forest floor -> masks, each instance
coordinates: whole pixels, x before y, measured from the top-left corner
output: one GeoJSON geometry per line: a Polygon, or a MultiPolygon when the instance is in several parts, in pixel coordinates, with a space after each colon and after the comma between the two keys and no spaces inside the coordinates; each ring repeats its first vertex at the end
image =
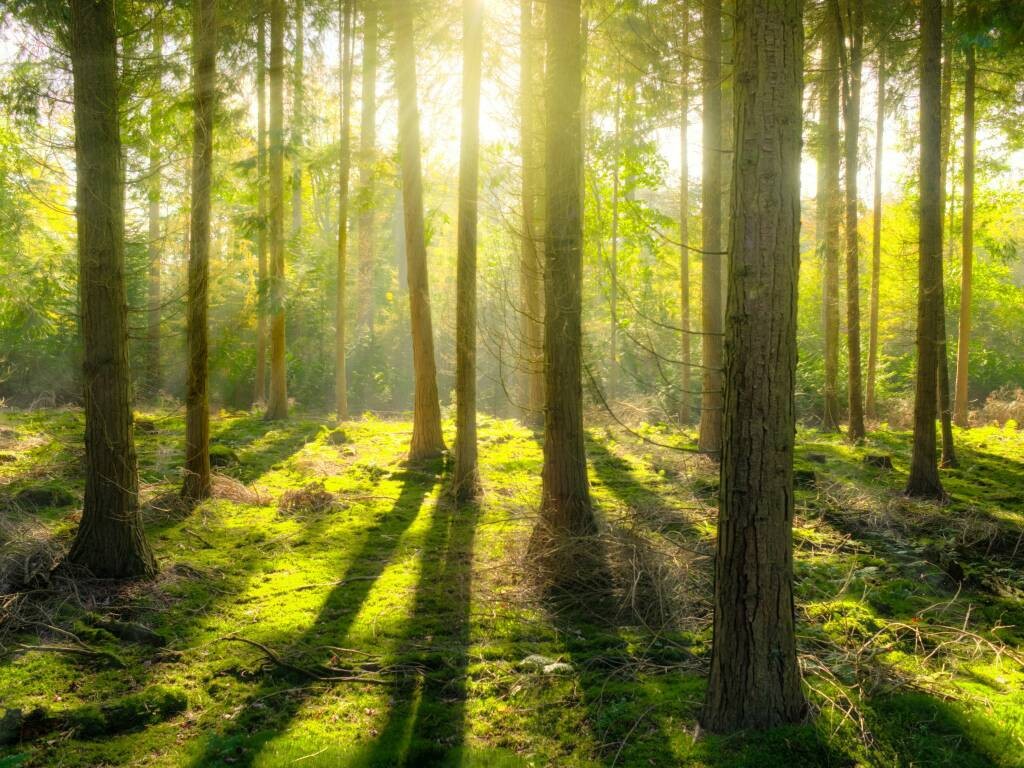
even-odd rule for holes
{"type": "MultiPolygon", "coordinates": [[[[146,526],[161,568],[156,580],[113,586],[49,572],[76,527],[82,490],[82,418],[75,410],[0,413],[0,767],[138,765],[169,766],[786,766],[1024,766],[1024,431],[989,427],[957,432],[961,465],[942,474],[953,501],[944,507],[903,498],[910,435],[880,428],[864,446],[850,447],[841,437],[802,429],[798,438],[795,550],[800,658],[813,714],[806,724],[756,734],[709,736],[696,728],[708,664],[716,466],[704,456],[655,445],[613,427],[590,428],[588,450],[612,592],[572,606],[543,597],[524,558],[538,498],[541,452],[536,434],[514,421],[481,418],[480,455],[486,492],[480,505],[457,508],[445,493],[445,463],[408,467],[404,462],[411,424],[368,417],[336,426],[309,415],[270,425],[250,413],[220,413],[213,421],[217,497],[190,511],[176,501],[183,430],[181,411],[139,413],[137,435],[146,526]]],[[[692,449],[695,436],[663,425],[637,427],[653,442],[692,449]]]]}

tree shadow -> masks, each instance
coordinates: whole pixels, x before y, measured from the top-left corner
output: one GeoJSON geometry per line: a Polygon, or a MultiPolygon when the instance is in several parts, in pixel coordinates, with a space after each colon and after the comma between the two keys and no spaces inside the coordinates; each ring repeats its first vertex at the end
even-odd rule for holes
{"type": "Polygon", "coordinates": [[[225,473],[244,483],[252,483],[280,462],[297,452],[314,438],[323,429],[320,422],[302,419],[280,422],[266,422],[255,417],[234,421],[224,429],[216,430],[212,436],[211,443],[228,447],[237,454],[237,465],[225,467],[225,473]]]}
{"type": "MultiPolygon", "coordinates": [[[[349,567],[329,593],[310,627],[288,644],[291,650],[310,649],[343,642],[363,604],[396,552],[401,536],[418,516],[424,500],[437,483],[437,474],[427,475],[422,472],[405,473],[399,495],[390,511],[369,534],[352,558],[349,567]]],[[[288,686],[278,675],[269,675],[247,699],[238,718],[223,731],[209,736],[199,755],[189,764],[196,768],[213,765],[251,766],[262,750],[292,722],[302,705],[313,694],[309,687],[297,688],[290,696],[277,699],[273,710],[250,706],[288,686]]]]}

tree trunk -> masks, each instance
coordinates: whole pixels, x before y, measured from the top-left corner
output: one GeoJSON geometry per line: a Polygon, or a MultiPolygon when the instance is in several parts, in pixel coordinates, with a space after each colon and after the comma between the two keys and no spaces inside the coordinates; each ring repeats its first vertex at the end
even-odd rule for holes
{"type": "Polygon", "coordinates": [[[137,463],[133,436],[132,401],[128,358],[127,315],[124,253],[124,183],[118,113],[117,48],[113,0],[72,0],[70,11],[70,48],[72,68],[76,163],[76,206],[82,334],[84,347],[83,370],[85,426],[85,495],[81,522],[66,560],[88,569],[95,577],[110,578],[154,575],[157,567],[144,533],[139,512],[137,463]]]}
{"type": "Polygon", "coordinates": [[[414,6],[403,0],[389,0],[394,36],[395,85],[399,106],[399,142],[402,182],[408,283],[415,386],[413,432],[409,455],[410,460],[415,461],[436,457],[445,449],[441,426],[440,408],[437,389],[424,223],[420,138],[413,27],[414,6]]]}
{"type": "Polygon", "coordinates": [[[523,212],[520,262],[520,289],[522,308],[520,327],[521,340],[520,365],[524,368],[522,405],[525,419],[535,424],[543,420],[544,394],[543,329],[543,270],[542,173],[542,117],[539,103],[543,96],[537,82],[543,69],[536,64],[542,61],[542,46],[538,44],[539,33],[535,26],[534,0],[520,0],[520,32],[521,42],[520,65],[521,89],[520,95],[522,176],[522,206],[523,212]]]}
{"type": "MultiPolygon", "coordinates": [[[[848,14],[846,36],[843,25],[837,17],[838,50],[843,61],[843,86],[846,213],[846,284],[848,375],[848,439],[859,443],[865,436],[861,366],[860,321],[859,241],[858,230],[858,187],[857,183],[863,37],[863,0],[847,0],[846,10],[848,14]],[[848,37],[850,41],[847,61],[844,37],[848,37]]],[[[838,18],[840,12],[838,0],[833,0],[834,10],[838,18]]]]}
{"type": "Polygon", "coordinates": [[[358,282],[359,324],[363,333],[372,338],[375,308],[373,291],[375,238],[374,169],[376,134],[376,86],[378,51],[378,14],[376,0],[363,0],[363,38],[361,82],[361,116],[359,158],[359,214],[357,218],[359,262],[358,282]]]}
{"type": "Polygon", "coordinates": [[[477,496],[480,486],[477,458],[476,394],[477,222],[479,159],[479,123],[482,58],[482,0],[463,0],[463,55],[462,120],[459,186],[457,290],[456,365],[456,438],[453,489],[457,499],[464,501],[477,496]]]}
{"type": "Polygon", "coordinates": [[[703,72],[702,270],[702,358],[703,374],[699,447],[702,452],[717,455],[721,452],[723,411],[722,350],[721,252],[722,127],[721,42],[721,0],[704,0],[702,19],[704,55],[703,72]]]}
{"type": "Polygon", "coordinates": [[[876,120],[875,153],[873,176],[873,223],[868,355],[867,368],[866,415],[872,419],[877,418],[876,386],[878,351],[879,295],[881,259],[882,189],[882,164],[884,145],[886,74],[884,49],[880,47],[878,57],[877,81],[878,85],[878,98],[876,120]]]}
{"type": "Polygon", "coordinates": [[[618,388],[618,261],[619,237],[619,220],[621,177],[620,169],[622,136],[622,88],[620,68],[619,76],[620,81],[617,85],[613,122],[614,137],[613,144],[611,206],[610,256],[608,265],[609,275],[609,346],[608,371],[606,398],[611,401],[616,395],[618,388]]]}
{"type": "MultiPolygon", "coordinates": [[[[976,56],[974,46],[968,45],[965,52],[964,131],[962,250],[961,291],[959,314],[954,416],[956,424],[964,428],[969,427],[969,362],[973,260],[973,231],[975,152],[975,100],[976,56]]],[[[968,22],[973,24],[975,20],[976,5],[969,0],[967,7],[968,22]]]]}
{"type": "MultiPolygon", "coordinates": [[[[160,145],[159,139],[160,127],[158,115],[158,96],[150,98],[149,129],[148,233],[148,293],[146,377],[145,394],[152,399],[158,395],[162,385],[161,356],[161,275],[162,265],[160,145]]],[[[163,73],[162,54],[163,30],[159,12],[154,15],[152,37],[152,53],[156,79],[159,86],[163,73]]]]}
{"type": "Polygon", "coordinates": [[[806,711],[796,654],[792,582],[793,454],[794,449],[797,300],[800,207],[799,184],[802,108],[802,25],[800,0],[737,0],[735,43],[735,147],[728,319],[724,429],[715,582],[713,641],[710,675],[702,719],[705,728],[719,732],[750,728],[766,728],[799,721],[806,711]]]}
{"type": "Polygon", "coordinates": [[[270,0],[270,23],[269,110],[269,223],[270,269],[269,289],[271,324],[270,394],[265,418],[271,420],[286,419],[288,410],[285,353],[285,282],[283,225],[284,215],[283,176],[283,98],[284,0],[270,0]]]}
{"type": "Polygon", "coordinates": [[[942,15],[941,0],[921,0],[920,153],[920,192],[919,277],[917,330],[917,363],[914,416],[914,436],[910,474],[907,489],[908,495],[942,499],[945,495],[939,477],[936,453],[936,413],[937,371],[941,331],[939,307],[942,276],[942,226],[940,185],[941,175],[941,65],[942,15]]]}
{"type": "Polygon", "coordinates": [[[822,237],[824,255],[823,299],[824,313],[824,407],[822,417],[822,430],[835,432],[839,430],[840,412],[838,396],[839,346],[840,319],[839,306],[839,263],[841,210],[840,191],[839,81],[840,77],[839,58],[839,34],[836,30],[837,20],[834,13],[826,13],[823,23],[823,55],[821,104],[822,116],[822,154],[824,190],[820,198],[825,206],[822,218],[824,226],[822,237]]]}
{"type": "Polygon", "coordinates": [[[290,237],[293,255],[298,253],[303,221],[302,206],[302,155],[304,138],[304,20],[304,0],[295,0],[293,69],[292,74],[292,119],[290,140],[292,159],[291,200],[291,226],[290,237]]]}
{"type": "Polygon", "coordinates": [[[541,520],[542,532],[562,540],[589,535],[596,530],[590,499],[584,441],[582,402],[582,332],[581,309],[582,275],[582,205],[583,141],[580,114],[582,107],[582,45],[580,0],[548,0],[546,11],[547,68],[547,93],[559,97],[546,99],[546,150],[545,323],[545,422],[541,520]]]}
{"type": "Polygon", "coordinates": [[[692,422],[691,405],[691,385],[692,347],[690,294],[689,241],[689,206],[688,124],[690,103],[689,82],[689,19],[687,14],[683,24],[680,120],[680,207],[679,211],[680,229],[680,325],[681,329],[680,402],[679,416],[681,425],[688,425],[692,422]]]}
{"type": "Polygon", "coordinates": [[[341,72],[340,83],[342,91],[340,101],[340,158],[337,269],[336,330],[335,348],[336,356],[335,383],[335,402],[338,421],[348,418],[348,393],[347,389],[345,320],[347,312],[346,303],[346,282],[347,264],[349,189],[351,158],[350,136],[351,128],[351,91],[353,75],[353,34],[352,30],[353,0],[341,0],[339,11],[340,32],[339,51],[341,72]]]}
{"type": "Polygon", "coordinates": [[[267,191],[266,187],[267,165],[266,131],[266,15],[265,6],[261,4],[257,17],[258,30],[257,35],[256,87],[257,91],[257,191],[258,204],[257,251],[258,266],[257,289],[257,339],[254,402],[259,405],[265,404],[266,396],[266,345],[267,275],[267,191]]]}

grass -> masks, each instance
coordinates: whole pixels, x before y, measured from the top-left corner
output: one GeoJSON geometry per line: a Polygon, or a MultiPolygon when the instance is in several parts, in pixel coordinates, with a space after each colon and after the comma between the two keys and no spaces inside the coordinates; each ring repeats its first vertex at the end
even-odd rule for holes
{"type": "MultiPolygon", "coordinates": [[[[1020,431],[985,428],[957,433],[961,465],[942,474],[953,501],[943,507],[903,499],[909,436],[881,429],[862,447],[811,430],[799,433],[797,515],[794,532],[801,662],[815,716],[805,724],[766,732],[710,737],[696,729],[708,661],[716,467],[706,458],[659,447],[607,426],[589,430],[591,477],[614,589],[599,610],[567,609],[537,596],[522,560],[538,497],[541,454],[536,434],[515,422],[481,417],[480,448],[485,494],[479,506],[456,507],[445,494],[446,464],[405,465],[410,423],[363,417],[341,427],[311,416],[271,425],[248,413],[220,413],[212,425],[223,474],[216,497],[187,514],[150,502],[145,517],[162,573],[152,582],[114,586],[40,581],[32,594],[0,598],[0,710],[37,718],[23,741],[0,746],[0,766],[550,766],[1024,766],[1024,604],[1020,590],[1024,521],[1024,437],[1020,431]],[[166,646],[127,641],[96,627],[95,616],[142,624],[166,639],[166,646]],[[72,635],[107,657],[24,650],[23,645],[73,644],[72,635]],[[893,456],[893,470],[872,467],[863,458],[879,451],[893,456]]],[[[74,529],[81,491],[81,414],[61,410],[0,415],[0,562],[22,554],[27,530],[38,550],[59,554],[74,529]],[[46,486],[71,493],[70,505],[28,508],[14,502],[20,491],[46,486]]],[[[180,412],[155,412],[137,436],[144,504],[177,489],[183,426],[180,412]]],[[[640,430],[661,442],[690,446],[694,435],[649,424],[640,430]]]]}

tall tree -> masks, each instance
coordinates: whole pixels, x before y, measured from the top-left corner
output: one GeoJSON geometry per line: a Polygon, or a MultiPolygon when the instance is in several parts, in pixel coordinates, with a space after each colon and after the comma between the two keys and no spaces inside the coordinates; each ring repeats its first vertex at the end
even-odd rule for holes
{"type": "Polygon", "coordinates": [[[303,150],[305,111],[304,98],[305,92],[304,69],[305,21],[305,0],[294,0],[294,40],[292,78],[292,115],[290,145],[292,160],[291,199],[291,230],[290,235],[293,251],[297,253],[299,246],[298,240],[301,235],[303,217],[302,208],[302,193],[303,171],[301,155],[303,150]]]}
{"type": "Polygon", "coordinates": [[[154,76],[157,85],[149,104],[149,161],[147,194],[148,200],[148,292],[145,394],[150,397],[157,395],[162,385],[161,356],[161,274],[162,270],[161,201],[161,170],[159,103],[160,86],[163,75],[162,46],[163,40],[163,23],[159,10],[152,20],[152,49],[154,76]]]}
{"type": "Polygon", "coordinates": [[[193,159],[187,301],[187,333],[188,363],[186,393],[185,475],[182,491],[182,497],[193,502],[208,497],[211,492],[211,474],[209,449],[208,362],[208,295],[214,116],[216,93],[216,0],[192,0],[193,31],[193,159]]]}
{"type": "Polygon", "coordinates": [[[612,398],[617,394],[619,361],[618,346],[618,333],[619,329],[618,308],[619,230],[621,187],[621,168],[623,105],[622,67],[618,67],[613,119],[612,179],[611,200],[610,251],[608,264],[609,280],[609,343],[608,374],[606,387],[607,397],[612,398]]]}
{"type": "Polygon", "coordinates": [[[882,190],[882,163],[884,148],[885,107],[886,97],[886,65],[884,45],[880,44],[877,56],[877,101],[874,166],[873,171],[873,209],[872,254],[869,319],[869,335],[867,365],[866,396],[866,417],[873,418],[877,417],[876,400],[876,386],[878,351],[878,336],[881,260],[882,190]]]}
{"type": "Polygon", "coordinates": [[[863,440],[865,433],[861,366],[858,207],[859,198],[857,180],[863,44],[863,0],[845,0],[846,20],[844,25],[838,0],[833,0],[834,11],[837,16],[836,31],[839,36],[838,49],[841,57],[844,125],[845,192],[846,280],[848,375],[848,439],[857,442],[863,440]]]}
{"type": "Polygon", "coordinates": [[[349,219],[349,187],[351,163],[351,96],[353,73],[353,0],[341,0],[339,8],[339,44],[341,97],[340,102],[340,134],[338,243],[336,273],[337,286],[335,351],[336,355],[335,378],[335,402],[337,417],[340,421],[348,417],[348,397],[346,363],[346,338],[345,323],[347,311],[346,296],[347,254],[349,219]]]}
{"type": "MultiPolygon", "coordinates": [[[[974,43],[968,42],[965,51],[964,91],[964,118],[962,242],[961,290],[959,318],[955,394],[953,416],[957,425],[965,428],[969,426],[969,362],[973,276],[975,143],[976,127],[975,121],[976,55],[974,43]]],[[[968,0],[966,10],[967,21],[972,30],[976,23],[976,5],[974,0],[968,0]]]]}
{"type": "Polygon", "coordinates": [[[521,346],[520,363],[523,367],[523,410],[526,419],[534,423],[542,416],[544,397],[543,339],[543,274],[542,169],[542,117],[540,105],[543,98],[538,84],[543,68],[539,34],[534,21],[536,16],[534,0],[520,0],[520,103],[522,176],[521,199],[522,211],[520,263],[520,289],[522,309],[520,327],[521,346]]]}
{"type": "Polygon", "coordinates": [[[361,331],[372,337],[374,312],[373,282],[375,241],[374,170],[376,135],[376,90],[378,47],[378,13],[376,0],[365,0],[361,4],[363,8],[363,34],[361,80],[361,113],[359,154],[358,251],[359,264],[358,269],[357,314],[361,331]]]}
{"type": "Polygon", "coordinates": [[[257,50],[256,73],[257,107],[257,253],[258,268],[257,279],[257,339],[254,402],[261,405],[266,401],[266,363],[267,331],[266,327],[267,293],[267,186],[266,65],[266,0],[260,0],[256,14],[257,32],[257,50]]]}
{"type": "Polygon", "coordinates": [[[689,244],[689,216],[690,200],[689,191],[688,132],[690,97],[689,7],[684,4],[683,10],[684,16],[681,39],[680,142],[680,206],[679,210],[680,264],[680,317],[681,339],[680,378],[680,423],[686,425],[691,423],[691,395],[692,339],[691,326],[689,244]]]}
{"type": "Polygon", "coordinates": [[[270,261],[269,292],[269,309],[271,316],[270,392],[267,405],[266,418],[270,420],[286,419],[288,410],[285,349],[285,283],[283,226],[284,220],[283,171],[283,84],[284,22],[284,0],[270,0],[269,131],[269,195],[268,206],[270,261]]]}
{"type": "Polygon", "coordinates": [[[701,414],[698,445],[702,452],[719,455],[722,445],[723,397],[722,362],[722,292],[721,283],[722,243],[721,233],[722,145],[721,16],[722,0],[704,0],[702,19],[703,43],[703,106],[702,245],[702,364],[703,368],[701,414]]]}
{"type": "Polygon", "coordinates": [[[822,67],[820,89],[821,119],[820,177],[823,183],[818,197],[822,210],[818,221],[824,226],[821,238],[823,258],[824,399],[821,427],[827,431],[838,431],[840,419],[838,391],[840,315],[839,304],[839,263],[841,210],[840,179],[839,85],[840,77],[839,55],[840,35],[836,28],[838,20],[834,13],[826,11],[822,24],[822,67]]]}
{"type": "Polygon", "coordinates": [[[453,488],[456,498],[466,500],[478,495],[480,485],[477,454],[476,396],[477,220],[479,160],[479,122],[482,69],[482,0],[463,0],[463,43],[462,118],[459,187],[456,341],[456,437],[453,488]]]}
{"type": "Polygon", "coordinates": [[[731,237],[724,429],[715,582],[713,642],[710,676],[702,718],[704,726],[713,731],[771,727],[800,720],[806,711],[796,654],[792,579],[793,457],[794,448],[797,299],[800,205],[799,186],[802,104],[802,4],[800,0],[737,0],[735,22],[735,147],[731,237]]]}
{"type": "Polygon", "coordinates": [[[137,463],[133,433],[131,384],[129,376],[124,245],[124,184],[118,111],[117,46],[113,0],[71,0],[69,38],[72,70],[76,168],[76,215],[78,244],[81,332],[84,346],[83,371],[85,426],[85,494],[81,522],[67,557],[69,562],[86,567],[94,576],[112,578],[153,575],[157,567],[144,533],[139,512],[137,463]]]}
{"type": "Polygon", "coordinates": [[[582,199],[583,145],[581,114],[583,93],[581,0],[549,0],[546,6],[547,71],[546,76],[546,137],[545,148],[546,191],[544,356],[545,360],[545,425],[543,455],[541,517],[542,534],[570,538],[594,533],[596,526],[591,507],[584,442],[582,402],[581,320],[582,264],[582,199]]]}
{"type": "Polygon", "coordinates": [[[405,232],[405,243],[413,353],[414,383],[414,406],[413,431],[409,455],[411,461],[437,457],[444,449],[436,376],[424,223],[419,115],[418,111],[413,20],[416,5],[403,0],[389,0],[393,37],[396,88],[399,111],[399,147],[405,232]]]}
{"type": "Polygon", "coordinates": [[[945,496],[939,476],[936,451],[937,370],[941,330],[938,302],[941,292],[942,270],[942,222],[940,188],[941,172],[941,86],[942,15],[941,0],[921,0],[920,96],[919,251],[919,280],[916,342],[917,358],[912,459],[907,488],[908,495],[941,499],[945,496]]]}

